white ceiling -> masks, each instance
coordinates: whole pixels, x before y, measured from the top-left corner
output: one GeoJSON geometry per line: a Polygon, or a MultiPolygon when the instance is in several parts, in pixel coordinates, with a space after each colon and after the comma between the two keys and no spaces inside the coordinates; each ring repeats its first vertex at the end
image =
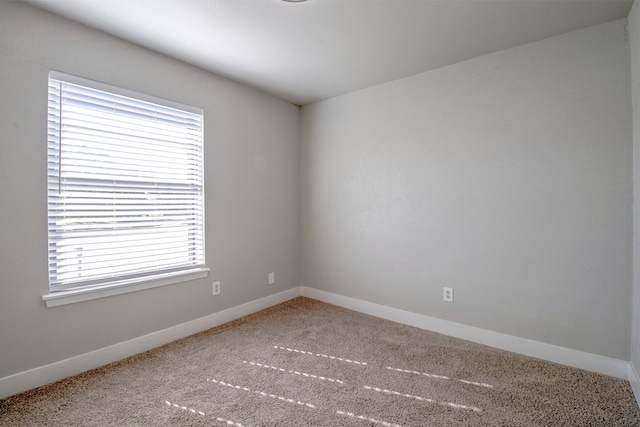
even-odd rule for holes
{"type": "Polygon", "coordinates": [[[296,3],[279,0],[23,0],[34,5],[261,90],[298,105],[302,105],[437,68],[493,52],[627,16],[633,1],[559,0],[312,0],[296,3]]]}

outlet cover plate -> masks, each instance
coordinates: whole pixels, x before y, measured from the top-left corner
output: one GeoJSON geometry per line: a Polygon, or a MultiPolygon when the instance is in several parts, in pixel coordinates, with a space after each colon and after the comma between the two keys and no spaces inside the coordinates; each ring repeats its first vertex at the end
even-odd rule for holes
{"type": "Polygon", "coordinates": [[[453,302],[453,296],[454,292],[453,288],[447,287],[443,287],[443,301],[448,302],[453,302]]]}

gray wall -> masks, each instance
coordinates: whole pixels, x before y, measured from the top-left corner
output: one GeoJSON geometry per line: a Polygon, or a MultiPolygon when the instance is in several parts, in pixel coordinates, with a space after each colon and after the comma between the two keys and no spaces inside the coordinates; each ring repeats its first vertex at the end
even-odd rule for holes
{"type": "Polygon", "coordinates": [[[636,372],[640,372],[640,6],[635,1],[628,18],[628,24],[630,51],[630,63],[631,85],[633,120],[633,173],[634,195],[633,218],[633,286],[632,315],[631,360],[636,372]]]}
{"type": "Polygon", "coordinates": [[[20,3],[1,1],[0,9],[0,377],[23,371],[101,348],[191,320],[299,285],[298,112],[297,107],[195,68],[20,3]],[[209,278],[96,300],[47,309],[40,296],[48,292],[47,275],[46,156],[47,75],[50,68],[202,108],[205,113],[206,212],[206,260],[212,271],[209,278]],[[222,294],[216,298],[211,296],[212,280],[222,280],[222,294]],[[276,285],[267,286],[267,274],[273,270],[276,274],[276,285]]]}
{"type": "Polygon", "coordinates": [[[482,57],[304,107],[301,124],[302,285],[473,326],[623,360],[629,360],[631,328],[632,169],[631,120],[625,19],[482,57]],[[442,286],[455,287],[455,303],[442,302],[442,286]]]}

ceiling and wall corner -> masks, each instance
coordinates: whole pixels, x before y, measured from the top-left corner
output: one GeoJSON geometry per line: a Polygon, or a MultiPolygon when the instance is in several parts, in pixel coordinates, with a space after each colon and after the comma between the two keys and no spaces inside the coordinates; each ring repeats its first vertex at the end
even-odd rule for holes
{"type": "Polygon", "coordinates": [[[29,3],[121,38],[203,68],[217,74],[256,88],[297,105],[303,105],[417,74],[515,46],[626,17],[633,1],[495,0],[482,1],[312,0],[301,2],[285,2],[281,0],[122,0],[97,1],[75,0],[23,0],[29,3]]]}

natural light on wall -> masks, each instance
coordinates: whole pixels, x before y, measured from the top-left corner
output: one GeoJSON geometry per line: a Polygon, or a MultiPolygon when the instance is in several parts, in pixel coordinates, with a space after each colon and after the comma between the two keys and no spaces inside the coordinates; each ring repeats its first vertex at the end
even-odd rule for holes
{"type": "Polygon", "coordinates": [[[204,269],[203,119],[202,110],[180,105],[52,71],[49,76],[48,93],[48,250],[50,295],[59,291],[120,287],[160,278],[173,277],[204,269]]]}

